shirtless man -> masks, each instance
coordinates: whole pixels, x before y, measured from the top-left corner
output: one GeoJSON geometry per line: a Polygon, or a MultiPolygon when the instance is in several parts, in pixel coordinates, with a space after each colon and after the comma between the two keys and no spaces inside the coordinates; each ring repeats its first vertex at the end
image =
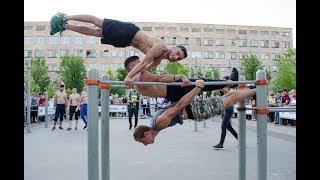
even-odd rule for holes
{"type": "Polygon", "coordinates": [[[77,89],[75,88],[72,89],[72,94],[70,94],[69,99],[69,128],[65,129],[69,131],[72,129],[72,124],[73,114],[75,117],[75,122],[76,120],[75,126],[75,130],[77,130],[78,123],[78,119],[80,115],[80,96],[77,92],[77,89]]]}
{"type": "MultiPolygon", "coordinates": [[[[183,82],[182,86],[173,86],[161,85],[163,86],[155,85],[134,85],[135,88],[141,95],[151,97],[161,97],[166,99],[171,102],[178,102],[181,98],[195,87],[194,85],[190,85],[190,81],[195,82],[197,79],[189,79],[184,75],[177,75],[167,74],[161,75],[153,74],[145,70],[143,70],[138,74],[134,77],[134,81],[157,82],[164,82],[168,83],[173,82],[183,82]]],[[[135,66],[140,63],[139,56],[131,56],[125,60],[124,65],[127,71],[131,71],[135,66]]],[[[224,88],[229,85],[206,85],[201,91],[211,91],[224,88]]],[[[230,78],[233,81],[238,81],[238,71],[234,68],[231,73],[230,78]]],[[[222,80],[202,79],[208,81],[225,81],[227,80],[222,80]]]]}
{"type": "Polygon", "coordinates": [[[87,86],[85,86],[84,89],[81,94],[80,99],[80,116],[83,121],[85,124],[86,125],[82,128],[85,129],[87,128],[87,105],[88,103],[87,86]]]}
{"type": "Polygon", "coordinates": [[[221,97],[215,96],[207,98],[202,99],[197,96],[205,86],[204,81],[202,80],[196,80],[196,84],[194,88],[180,99],[177,103],[174,103],[156,112],[151,121],[151,126],[142,125],[138,125],[135,129],[133,135],[134,139],[139,142],[146,146],[150,144],[154,143],[155,138],[161,130],[175,125],[179,123],[182,125],[184,119],[191,119],[197,121],[202,121],[209,118],[219,115],[223,113],[225,109],[230,107],[234,104],[238,102],[243,101],[247,98],[255,95],[256,89],[238,90],[228,93],[221,97]]]}
{"type": "Polygon", "coordinates": [[[66,15],[62,13],[58,13],[52,17],[50,23],[50,34],[53,35],[58,32],[62,33],[63,31],[68,30],[91,36],[101,37],[101,43],[111,45],[115,47],[123,47],[132,46],[138,49],[147,56],[129,73],[125,79],[125,84],[128,88],[132,87],[133,77],[138,73],[144,69],[148,69],[147,70],[160,64],[163,59],[167,59],[172,62],[181,60],[187,57],[187,51],[185,47],[180,45],[169,48],[162,40],[151,35],[147,34],[140,30],[141,29],[134,24],[129,22],[122,22],[117,20],[107,19],[103,19],[90,15],[66,15]],[[70,24],[69,23],[70,20],[94,24],[96,27],[79,26],[70,24]]]}
{"type": "Polygon", "coordinates": [[[67,95],[64,91],[64,86],[62,83],[60,86],[60,90],[55,92],[54,99],[54,104],[56,108],[55,110],[54,125],[52,129],[53,130],[55,130],[56,122],[57,124],[57,120],[60,116],[60,124],[59,129],[63,129],[62,127],[62,123],[64,116],[67,104],[67,95]]]}

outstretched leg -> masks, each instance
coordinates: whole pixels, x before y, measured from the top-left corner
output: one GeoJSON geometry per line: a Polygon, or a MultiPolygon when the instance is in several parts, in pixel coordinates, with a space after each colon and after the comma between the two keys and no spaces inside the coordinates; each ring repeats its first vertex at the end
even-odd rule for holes
{"type": "Polygon", "coordinates": [[[92,28],[85,26],[80,26],[67,24],[66,27],[66,29],[76,32],[86,35],[94,36],[98,37],[102,37],[102,29],[98,28],[92,28]]]}
{"type": "Polygon", "coordinates": [[[91,23],[100,28],[104,27],[103,26],[103,19],[90,15],[66,15],[66,21],[72,20],[77,21],[88,23],[91,23]]]}
{"type": "Polygon", "coordinates": [[[254,89],[250,89],[248,90],[238,90],[234,92],[233,93],[233,94],[226,97],[227,96],[222,96],[222,98],[221,98],[223,102],[225,108],[227,108],[233,105],[238,102],[244,101],[247,98],[255,95],[256,94],[256,90],[254,89]]]}

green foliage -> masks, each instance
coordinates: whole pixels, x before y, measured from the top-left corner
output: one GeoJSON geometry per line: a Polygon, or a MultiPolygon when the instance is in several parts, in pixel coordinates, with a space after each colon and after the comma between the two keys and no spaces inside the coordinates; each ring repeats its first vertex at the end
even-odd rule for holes
{"type": "Polygon", "coordinates": [[[244,54],[242,58],[241,60],[240,58],[240,68],[241,74],[245,76],[246,80],[255,80],[256,78],[256,73],[259,69],[263,69],[262,63],[259,59],[255,54],[250,53],[248,54],[244,54]]]}
{"type": "Polygon", "coordinates": [[[276,76],[272,79],[271,84],[273,90],[277,91],[281,91],[285,89],[288,90],[295,89],[296,87],[296,54],[295,50],[291,49],[289,49],[286,53],[280,56],[276,59],[277,67],[276,76]]]}
{"type": "Polygon", "coordinates": [[[80,92],[83,90],[84,85],[84,81],[86,77],[86,71],[84,63],[83,58],[74,56],[72,55],[65,55],[60,58],[60,62],[59,73],[61,80],[65,83],[65,87],[68,89],[77,88],[77,91],[80,92]]]}
{"type": "Polygon", "coordinates": [[[128,72],[124,67],[120,67],[116,69],[116,79],[120,81],[124,81],[125,77],[127,76],[128,72]]]}
{"type": "Polygon", "coordinates": [[[220,74],[221,76],[220,72],[220,69],[216,68],[212,68],[213,70],[213,78],[216,79],[220,79],[220,74]]]}
{"type": "Polygon", "coordinates": [[[40,86],[37,84],[36,83],[33,79],[34,78],[31,78],[31,82],[30,87],[31,92],[34,92],[38,94],[42,91],[40,91],[40,86]]]}
{"type": "Polygon", "coordinates": [[[43,58],[35,58],[31,60],[32,67],[31,72],[31,76],[34,81],[34,85],[35,83],[38,87],[35,87],[35,85],[33,86],[40,92],[44,92],[46,88],[49,84],[50,82],[50,78],[49,78],[47,70],[48,68],[45,62],[45,59],[43,58]]]}
{"type": "Polygon", "coordinates": [[[49,84],[46,88],[47,94],[48,92],[48,97],[49,99],[53,98],[53,97],[55,93],[55,89],[56,89],[54,84],[53,83],[49,83],[49,84]]]}
{"type": "Polygon", "coordinates": [[[149,72],[153,74],[156,74],[157,72],[157,67],[153,67],[149,69],[149,72]]]}
{"type": "MultiPolygon", "coordinates": [[[[106,73],[109,77],[109,80],[112,81],[123,81],[125,78],[128,72],[124,69],[126,68],[118,68],[117,67],[116,72],[114,72],[110,69],[106,71],[108,72],[106,73]]],[[[110,90],[110,94],[118,94],[120,98],[121,97],[125,96],[126,90],[126,88],[122,87],[113,87],[111,86],[110,90]]]]}

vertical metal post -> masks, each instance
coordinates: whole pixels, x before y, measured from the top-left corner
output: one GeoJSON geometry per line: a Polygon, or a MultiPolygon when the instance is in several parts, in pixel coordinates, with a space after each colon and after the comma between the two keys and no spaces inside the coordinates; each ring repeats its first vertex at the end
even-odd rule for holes
{"type": "MultiPolygon", "coordinates": [[[[99,167],[98,140],[98,85],[96,84],[89,84],[87,85],[88,89],[88,180],[98,180],[99,178],[99,167]]],[[[93,80],[97,80],[98,78],[98,73],[97,69],[91,67],[88,71],[88,81],[93,80]]]]}
{"type": "MultiPolygon", "coordinates": [[[[198,60],[199,59],[195,58],[195,72],[194,77],[197,77],[197,70],[198,64],[198,60]]],[[[197,124],[199,122],[195,121],[194,122],[194,131],[198,131],[197,124]]]]}
{"type": "Polygon", "coordinates": [[[27,87],[27,124],[26,122],[27,129],[27,133],[31,133],[30,127],[31,119],[31,110],[30,106],[31,104],[30,100],[31,102],[31,97],[30,93],[31,89],[31,59],[28,59],[27,62],[27,74],[28,78],[27,87]]]}
{"type": "Polygon", "coordinates": [[[45,95],[45,128],[48,128],[48,117],[49,119],[48,114],[48,100],[49,102],[48,97],[48,93],[46,90],[45,95]]]}
{"type": "MultiPolygon", "coordinates": [[[[258,180],[267,180],[267,114],[257,114],[257,166],[258,164],[257,173],[258,180]]],[[[267,97],[266,93],[267,93],[266,89],[266,85],[262,84],[264,85],[256,85],[256,98],[257,108],[267,108],[267,97]]],[[[256,73],[256,80],[265,80],[266,78],[266,72],[263,70],[258,70],[256,73]]]]}
{"type": "MultiPolygon", "coordinates": [[[[246,180],[246,112],[245,107],[246,109],[245,102],[246,101],[240,101],[242,102],[238,102],[238,114],[237,114],[239,122],[239,134],[238,138],[239,150],[239,172],[239,180],[246,180]]],[[[245,79],[243,75],[239,76],[239,81],[244,81],[245,79]]],[[[243,86],[243,84],[241,84],[240,83],[240,87],[241,89],[241,85],[243,86]]]]}
{"type": "MultiPolygon", "coordinates": [[[[109,97],[110,95],[110,91],[109,87],[104,87],[102,84],[101,89],[101,139],[101,166],[102,180],[109,180],[110,178],[110,159],[109,154],[110,150],[109,131],[109,119],[110,121],[109,114],[109,104],[110,100],[109,97]]],[[[101,80],[105,81],[109,80],[109,79],[108,75],[104,74],[101,76],[101,80]]],[[[103,84],[106,85],[108,84],[103,84]]]]}

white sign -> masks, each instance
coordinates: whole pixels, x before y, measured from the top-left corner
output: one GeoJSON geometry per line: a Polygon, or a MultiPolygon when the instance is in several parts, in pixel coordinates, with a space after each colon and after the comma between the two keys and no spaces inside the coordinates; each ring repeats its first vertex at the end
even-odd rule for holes
{"type": "MultiPolygon", "coordinates": [[[[38,116],[45,116],[45,107],[44,106],[40,106],[39,108],[38,106],[38,116]]],[[[55,108],[53,106],[49,106],[48,109],[48,115],[54,115],[55,113],[55,108]]]]}
{"type": "MultiPolygon", "coordinates": [[[[127,106],[126,104],[121,105],[117,105],[111,104],[109,106],[109,112],[126,112],[128,111],[127,106]]],[[[101,106],[98,107],[99,112],[101,112],[101,106]]]]}
{"type": "MultiPolygon", "coordinates": [[[[246,115],[252,115],[252,110],[246,110],[246,115]]],[[[237,110],[237,105],[234,105],[234,113],[235,113],[239,112],[237,110]]],[[[250,105],[246,105],[246,108],[252,108],[252,106],[250,105]]]]}
{"type": "Polygon", "coordinates": [[[296,112],[279,112],[279,117],[283,119],[289,119],[296,120],[296,112]]]}

